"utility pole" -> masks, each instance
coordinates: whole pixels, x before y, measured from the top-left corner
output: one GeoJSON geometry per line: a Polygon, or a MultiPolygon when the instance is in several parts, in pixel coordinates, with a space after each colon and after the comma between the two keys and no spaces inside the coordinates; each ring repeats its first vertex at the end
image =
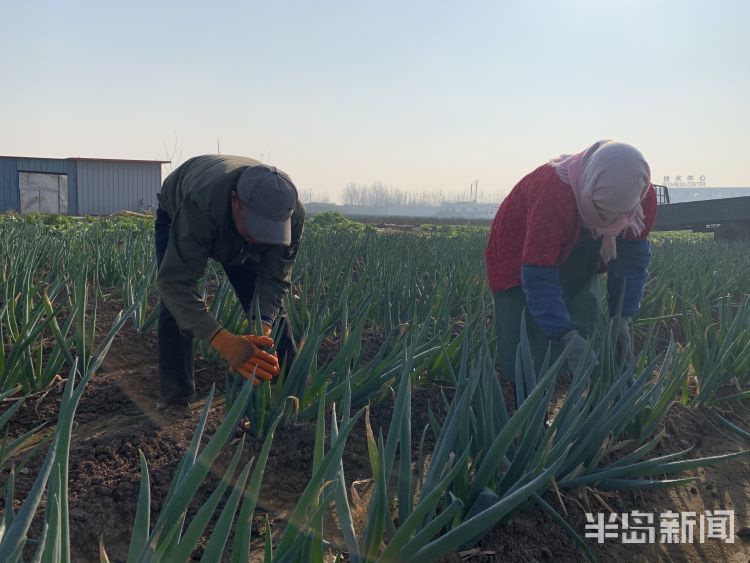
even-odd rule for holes
{"type": "Polygon", "coordinates": [[[471,182],[470,187],[470,191],[468,201],[471,203],[477,203],[478,199],[478,184],[479,180],[478,179],[471,182]]]}

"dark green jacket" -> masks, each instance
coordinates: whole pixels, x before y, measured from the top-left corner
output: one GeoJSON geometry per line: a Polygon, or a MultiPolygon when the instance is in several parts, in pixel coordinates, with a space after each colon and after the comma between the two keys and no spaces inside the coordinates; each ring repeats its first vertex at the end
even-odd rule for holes
{"type": "Polygon", "coordinates": [[[262,163],[249,158],[232,156],[205,155],[192,158],[181,165],[166,178],[158,197],[159,205],[172,219],[168,245],[158,273],[157,280],[162,299],[182,330],[188,331],[203,339],[209,338],[220,326],[197,291],[197,283],[204,273],[209,256],[223,265],[241,264],[248,259],[259,263],[255,290],[261,315],[265,320],[273,321],[279,313],[283,297],[290,287],[292,269],[298,250],[304,223],[304,208],[299,200],[292,216],[292,242],[290,247],[254,244],[247,243],[236,230],[231,211],[231,194],[243,169],[262,163]]]}

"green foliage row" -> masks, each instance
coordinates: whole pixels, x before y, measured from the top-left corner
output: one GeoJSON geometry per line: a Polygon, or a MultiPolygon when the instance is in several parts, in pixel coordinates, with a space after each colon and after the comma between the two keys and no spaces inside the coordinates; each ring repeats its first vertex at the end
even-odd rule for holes
{"type": "MultiPolygon", "coordinates": [[[[662,437],[659,428],[676,398],[701,409],[748,398],[750,259],[743,244],[719,244],[705,237],[654,236],[651,275],[637,325],[645,340],[635,365],[626,369],[616,363],[609,319],[602,318],[590,359],[574,375],[563,402],[551,421],[547,419],[562,358],[548,361],[535,373],[523,325],[514,384],[518,409],[510,416],[495,368],[495,337],[483,260],[486,228],[421,227],[413,233],[381,231],[330,213],[309,219],[286,306],[295,333],[303,338],[297,361],[283,379],[258,386],[228,376],[226,418],[213,437],[200,447],[212,393],[157,519],[151,519],[148,459],[141,458],[142,482],[128,561],[165,561],[186,558],[206,534],[205,560],[217,561],[226,553],[234,561],[247,561],[250,527],[265,464],[277,425],[301,418],[316,422],[312,476],[277,543],[265,538],[264,561],[322,561],[327,550],[348,554],[351,561],[431,561],[470,545],[501,520],[535,502],[573,536],[587,556],[592,557],[581,538],[541,496],[553,487],[644,488],[682,485],[691,479],[678,476],[681,471],[747,454],[746,450],[712,458],[688,459],[689,451],[650,458],[662,437]],[[185,512],[241,415],[251,418],[251,429],[265,444],[256,463],[239,464],[243,444],[238,445],[223,481],[189,522],[185,512]],[[342,463],[343,450],[357,420],[364,417],[374,492],[364,514],[352,507],[342,463]],[[412,386],[437,381],[451,392],[443,397],[446,419],[441,421],[430,407],[427,427],[411,428],[412,386]],[[367,403],[385,396],[395,397],[388,433],[369,425],[367,403]],[[324,516],[333,504],[345,544],[328,544],[324,516]],[[663,345],[658,330],[665,322],[680,331],[663,345]],[[689,373],[699,380],[697,394],[688,390],[689,373]],[[414,442],[420,442],[416,464],[411,462],[414,442]],[[623,455],[615,462],[608,455],[616,450],[623,455]]],[[[46,218],[7,216],[0,219],[1,280],[3,353],[1,401],[19,391],[43,390],[53,376],[68,369],[65,397],[50,450],[34,487],[18,511],[6,511],[0,523],[0,560],[16,561],[30,544],[27,529],[43,495],[47,495],[45,535],[34,540],[39,561],[71,561],[67,505],[67,453],[76,401],[122,323],[131,322],[142,332],[154,327],[155,270],[151,219],[135,217],[53,221],[46,218]],[[127,307],[105,339],[97,343],[93,333],[97,303],[114,292],[127,307]]],[[[211,304],[211,311],[232,331],[248,330],[248,322],[219,266],[212,262],[198,289],[211,304]]],[[[3,442],[0,458],[7,462],[23,441],[3,442]]],[[[13,476],[6,485],[6,506],[13,506],[13,476]]],[[[11,417],[0,416],[0,429],[11,417]]],[[[212,350],[197,344],[208,357],[212,350]]]]}

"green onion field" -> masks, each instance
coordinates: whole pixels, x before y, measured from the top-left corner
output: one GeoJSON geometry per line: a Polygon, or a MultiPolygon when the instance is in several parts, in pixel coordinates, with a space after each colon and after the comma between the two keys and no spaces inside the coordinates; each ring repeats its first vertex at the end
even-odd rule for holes
{"type": "MultiPolygon", "coordinates": [[[[0,562],[157,561],[305,562],[681,560],[704,556],[709,560],[747,561],[750,546],[750,245],[688,233],[652,234],[653,259],[641,309],[635,321],[637,361],[626,372],[615,363],[609,318],[602,317],[596,340],[597,357],[575,373],[558,375],[564,358],[535,370],[523,335],[514,380],[501,381],[497,374],[492,300],[482,259],[489,229],[482,226],[423,225],[407,229],[377,227],[323,213],[308,219],[286,307],[301,350],[286,376],[257,386],[229,374],[207,343],[197,343],[196,382],[199,397],[187,419],[166,419],[154,409],[158,390],[155,323],[158,300],[152,219],[127,215],[105,218],[2,215],[0,228],[0,562]],[[586,514],[631,512],[734,510],[734,545],[715,540],[693,545],[600,543],[585,536],[586,514]]],[[[220,266],[212,263],[199,288],[217,319],[235,333],[252,331],[220,266]]]]}

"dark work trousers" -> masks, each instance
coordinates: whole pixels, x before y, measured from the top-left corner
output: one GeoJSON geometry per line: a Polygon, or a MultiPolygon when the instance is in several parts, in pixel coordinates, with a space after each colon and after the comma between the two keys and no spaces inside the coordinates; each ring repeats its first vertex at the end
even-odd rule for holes
{"type": "MultiPolygon", "coordinates": [[[[560,284],[563,290],[564,300],[572,319],[584,337],[590,337],[601,316],[601,278],[596,267],[601,245],[601,239],[594,239],[588,232],[584,231],[564,263],[560,266],[559,273],[560,284]]],[[[551,340],[546,337],[527,309],[526,298],[521,286],[493,293],[495,309],[494,314],[498,338],[500,369],[503,378],[514,382],[516,365],[516,354],[520,341],[520,328],[522,315],[526,309],[527,333],[538,376],[549,345],[552,344],[551,361],[555,361],[565,348],[559,340],[551,340]]]]}
{"type": "MultiPolygon", "coordinates": [[[[164,303],[160,301],[157,333],[158,345],[160,388],[160,401],[164,403],[180,402],[192,397],[196,391],[193,375],[193,336],[180,330],[175,319],[164,303]]],[[[224,270],[244,310],[249,311],[254,293],[257,274],[257,263],[249,261],[239,265],[224,266],[224,270]]],[[[280,366],[286,362],[287,370],[291,365],[297,353],[297,347],[286,312],[282,308],[281,315],[282,326],[277,349],[280,366]]],[[[155,230],[155,245],[157,264],[160,266],[168,244],[171,219],[168,214],[159,208],[156,215],[155,230]]]]}

